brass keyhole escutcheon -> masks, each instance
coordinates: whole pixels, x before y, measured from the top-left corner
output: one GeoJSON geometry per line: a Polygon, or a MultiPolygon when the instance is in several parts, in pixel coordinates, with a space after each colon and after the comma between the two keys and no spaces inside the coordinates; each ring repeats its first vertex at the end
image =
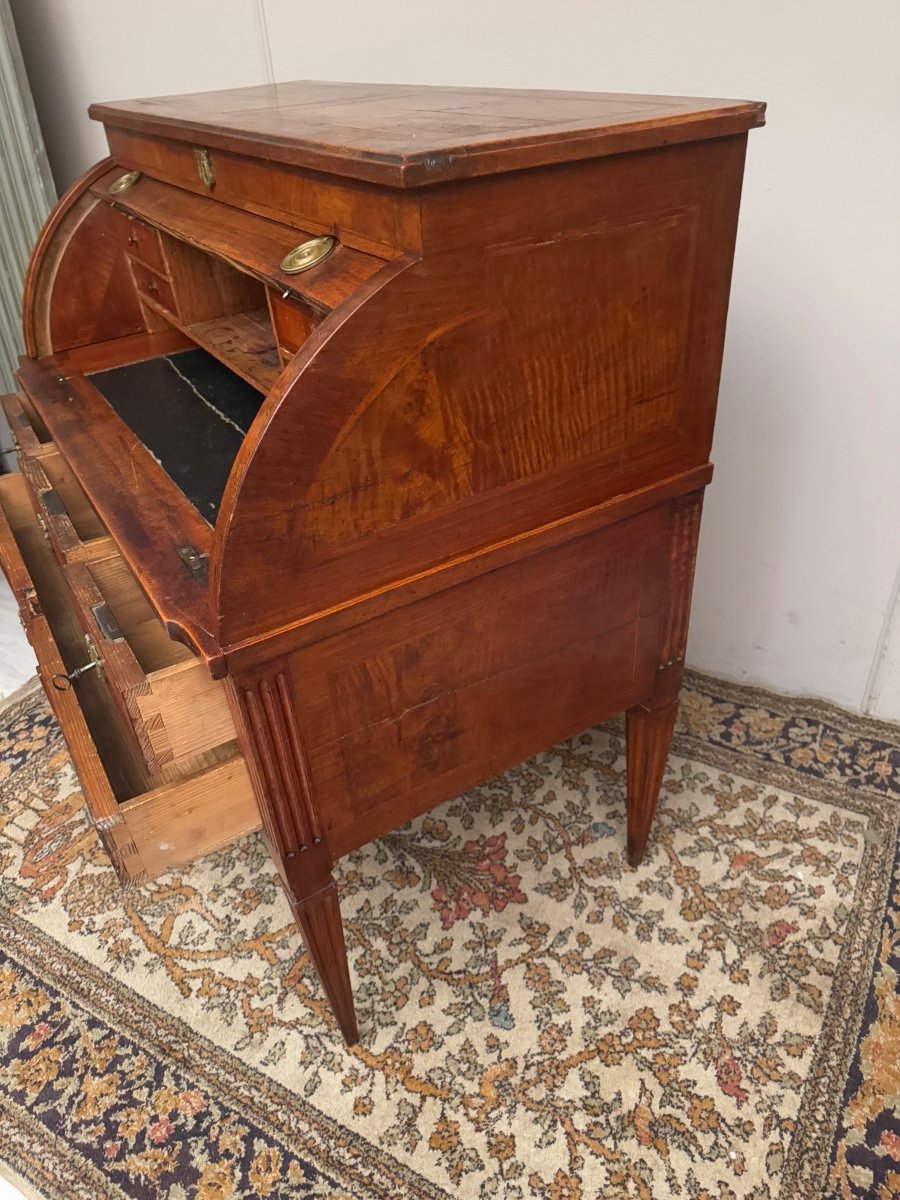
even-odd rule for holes
{"type": "Polygon", "coordinates": [[[113,195],[118,195],[132,187],[141,177],[141,172],[137,171],[129,171],[116,179],[108,188],[108,194],[113,195]]]}
{"type": "Polygon", "coordinates": [[[204,148],[195,148],[194,153],[195,163],[199,179],[208,190],[212,190],[215,185],[215,173],[210,153],[208,149],[204,148]]]}
{"type": "Polygon", "coordinates": [[[296,274],[301,273],[319,264],[332,253],[336,245],[336,240],[328,235],[311,239],[299,245],[289,252],[281,262],[281,270],[286,274],[296,274]]]}

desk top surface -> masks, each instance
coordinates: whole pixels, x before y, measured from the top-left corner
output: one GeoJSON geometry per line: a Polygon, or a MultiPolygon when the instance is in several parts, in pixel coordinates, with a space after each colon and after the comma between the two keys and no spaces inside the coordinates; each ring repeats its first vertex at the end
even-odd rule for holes
{"type": "Polygon", "coordinates": [[[108,125],[396,187],[412,187],[741,133],[764,122],[765,104],[748,101],[604,93],[298,81],[221,91],[97,104],[89,112],[108,125]]]}

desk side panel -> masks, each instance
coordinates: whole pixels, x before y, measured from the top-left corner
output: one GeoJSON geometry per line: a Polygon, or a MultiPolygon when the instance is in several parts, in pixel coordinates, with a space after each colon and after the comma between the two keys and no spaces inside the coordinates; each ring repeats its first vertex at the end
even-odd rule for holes
{"type": "Polygon", "coordinates": [[[274,742],[293,747],[293,755],[268,754],[270,795],[298,796],[295,806],[302,816],[301,848],[311,848],[321,836],[333,859],[567,737],[643,700],[653,692],[668,613],[671,508],[664,505],[612,526],[526,558],[266,663],[239,668],[234,677],[246,707],[260,714],[273,707],[271,697],[285,698],[278,721],[291,727],[274,742]]]}
{"type": "Polygon", "coordinates": [[[323,322],[287,372],[250,435],[231,479],[218,528],[214,585],[221,642],[233,646],[352,602],[447,562],[606,503],[653,488],[708,461],[720,368],[745,142],[741,137],[493,180],[431,191],[423,215],[427,256],[396,271],[354,305],[343,306],[323,322]]]}

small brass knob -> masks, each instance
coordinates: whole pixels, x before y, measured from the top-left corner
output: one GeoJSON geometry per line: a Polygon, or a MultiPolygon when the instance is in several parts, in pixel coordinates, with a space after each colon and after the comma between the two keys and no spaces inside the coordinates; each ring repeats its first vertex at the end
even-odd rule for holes
{"type": "Polygon", "coordinates": [[[113,195],[118,195],[132,187],[141,177],[141,172],[137,171],[130,171],[117,178],[108,188],[108,194],[113,195]]]}
{"type": "Polygon", "coordinates": [[[336,245],[335,238],[328,236],[322,236],[307,241],[299,245],[287,254],[281,263],[281,270],[286,274],[296,274],[301,273],[319,264],[332,253],[336,245]]]}

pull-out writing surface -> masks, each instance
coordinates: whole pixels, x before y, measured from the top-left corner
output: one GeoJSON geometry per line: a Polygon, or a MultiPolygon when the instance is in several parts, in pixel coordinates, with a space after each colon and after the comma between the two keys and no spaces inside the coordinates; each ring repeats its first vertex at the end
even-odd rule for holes
{"type": "Polygon", "coordinates": [[[224,488],[243,440],[264,399],[257,390],[202,349],[179,352],[91,374],[87,377],[209,524],[214,527],[224,488]]]}

